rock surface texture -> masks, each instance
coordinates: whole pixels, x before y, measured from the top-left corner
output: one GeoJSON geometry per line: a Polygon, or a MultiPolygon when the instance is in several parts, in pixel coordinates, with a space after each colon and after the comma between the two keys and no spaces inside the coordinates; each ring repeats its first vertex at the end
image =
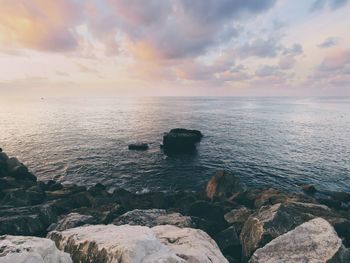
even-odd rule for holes
{"type": "Polygon", "coordinates": [[[182,215],[178,213],[169,213],[165,210],[161,209],[155,209],[143,210],[135,209],[137,210],[130,211],[120,216],[115,220],[114,219],[113,224],[118,225],[126,225],[124,224],[135,225],[146,226],[151,227],[159,225],[174,225],[180,227],[193,227],[194,225],[191,219],[191,217],[182,215]]]}
{"type": "Polygon", "coordinates": [[[325,220],[321,218],[316,218],[297,227],[293,230],[285,234],[278,237],[269,243],[264,247],[257,250],[253,255],[249,261],[249,263],[278,263],[282,262],[315,263],[326,263],[330,262],[337,263],[343,263],[350,262],[349,252],[342,244],[342,242],[331,225],[325,220]]]}
{"type": "Polygon", "coordinates": [[[106,262],[133,263],[141,262],[145,263],[158,262],[170,263],[174,262],[203,263],[223,263],[228,262],[222,254],[214,241],[204,231],[187,228],[179,228],[175,226],[157,226],[153,228],[125,225],[120,226],[110,225],[96,225],[94,226],[85,226],[67,230],[62,232],[53,232],[49,233],[48,237],[55,241],[58,248],[66,252],[70,253],[74,262],[106,262]]]}
{"type": "Polygon", "coordinates": [[[54,242],[48,239],[42,238],[33,237],[15,236],[5,236],[0,236],[0,263],[72,263],[72,259],[68,254],[61,251],[57,249],[54,242]]]}
{"type": "Polygon", "coordinates": [[[212,199],[216,197],[225,197],[227,198],[243,190],[241,186],[240,180],[239,177],[235,176],[232,174],[225,171],[218,171],[210,180],[207,184],[206,189],[206,194],[208,198],[212,199]]]}

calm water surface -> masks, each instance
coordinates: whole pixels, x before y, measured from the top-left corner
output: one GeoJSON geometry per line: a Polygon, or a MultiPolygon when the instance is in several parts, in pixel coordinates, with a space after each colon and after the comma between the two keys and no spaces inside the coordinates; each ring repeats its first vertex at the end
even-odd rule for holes
{"type": "Polygon", "coordinates": [[[64,182],[73,182],[85,185],[101,182],[112,187],[124,187],[134,191],[151,190],[175,190],[180,189],[199,190],[218,168],[228,170],[240,176],[247,187],[276,187],[288,190],[296,190],[298,184],[311,183],[323,189],[350,191],[350,98],[136,98],[80,98],[58,99],[12,99],[0,98],[0,145],[9,155],[18,157],[24,163],[41,179],[55,178],[64,182]],[[166,157],[159,148],[163,133],[175,127],[200,129],[205,135],[198,149],[198,153],[193,156],[166,157]],[[136,141],[150,142],[150,150],[143,152],[128,151],[127,145],[136,141]]]}

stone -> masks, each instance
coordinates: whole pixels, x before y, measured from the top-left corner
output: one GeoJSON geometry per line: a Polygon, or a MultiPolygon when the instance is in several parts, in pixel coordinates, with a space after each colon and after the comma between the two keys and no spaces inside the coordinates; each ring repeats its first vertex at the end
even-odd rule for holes
{"type": "Polygon", "coordinates": [[[157,209],[143,210],[135,209],[137,210],[130,211],[120,216],[112,222],[116,225],[122,225],[126,224],[133,225],[138,225],[151,227],[159,225],[174,225],[180,227],[194,227],[194,224],[189,216],[184,216],[178,213],[172,213],[162,209],[157,209]]]}
{"type": "Polygon", "coordinates": [[[166,225],[150,228],[143,226],[136,226],[124,225],[120,226],[110,225],[90,225],[66,230],[62,232],[53,231],[48,234],[48,237],[53,240],[58,248],[70,253],[74,262],[83,262],[87,263],[100,262],[118,262],[122,263],[137,262],[149,263],[160,262],[176,262],[183,263],[187,262],[198,263],[224,263],[228,262],[224,257],[214,241],[204,232],[200,230],[188,228],[181,228],[166,225]]]}
{"type": "Polygon", "coordinates": [[[314,185],[302,185],[301,188],[305,193],[310,194],[315,194],[317,191],[314,185]]]}
{"type": "Polygon", "coordinates": [[[133,144],[129,144],[128,147],[129,150],[133,150],[144,151],[149,149],[149,145],[146,143],[135,143],[133,144]]]}
{"type": "Polygon", "coordinates": [[[34,183],[37,179],[33,174],[29,172],[27,167],[20,162],[19,161],[17,158],[13,157],[7,159],[6,163],[9,171],[9,175],[14,177],[18,180],[23,180],[34,181],[34,183]]]}
{"type": "Polygon", "coordinates": [[[299,225],[316,217],[322,216],[326,218],[332,216],[332,211],[327,207],[323,205],[295,202],[287,202],[289,203],[277,204],[270,206],[266,206],[261,208],[256,212],[251,215],[245,223],[241,232],[240,237],[242,245],[243,258],[248,259],[253,254],[255,250],[265,245],[273,239],[289,231],[299,225]]]}
{"type": "Polygon", "coordinates": [[[167,153],[190,153],[195,151],[196,149],[196,144],[200,142],[203,136],[203,135],[200,131],[196,130],[190,130],[179,128],[175,129],[173,129],[169,132],[164,134],[163,139],[163,148],[166,154],[167,153]]]}
{"type": "Polygon", "coordinates": [[[53,204],[47,203],[49,204],[44,204],[35,206],[17,207],[0,207],[0,235],[10,234],[11,235],[28,235],[41,236],[47,233],[46,229],[53,223],[57,221],[57,212],[53,204]]]}
{"type": "Polygon", "coordinates": [[[239,248],[239,250],[236,249],[236,252],[240,250],[241,248],[240,244],[240,240],[237,234],[237,232],[234,226],[230,226],[230,227],[222,231],[214,237],[215,240],[220,248],[223,252],[231,250],[235,250],[235,248],[239,248]]]}
{"type": "Polygon", "coordinates": [[[253,210],[248,209],[245,207],[239,207],[241,208],[234,209],[224,215],[225,220],[230,224],[239,223],[244,223],[253,212],[251,211],[253,210]]]}
{"type": "Polygon", "coordinates": [[[325,220],[321,218],[315,218],[276,238],[262,248],[258,249],[253,255],[249,261],[249,263],[268,263],[291,262],[328,263],[326,262],[343,263],[350,262],[350,255],[348,250],[343,246],[342,242],[331,225],[325,220]]]}
{"type": "Polygon", "coordinates": [[[206,189],[206,194],[209,199],[214,199],[212,198],[219,197],[228,198],[234,194],[239,192],[243,190],[240,182],[240,178],[236,176],[231,173],[224,171],[218,171],[209,181],[207,184],[206,189]]]}
{"type": "Polygon", "coordinates": [[[32,237],[18,236],[14,236],[6,235],[0,237],[0,263],[55,263],[73,263],[70,255],[57,249],[57,248],[52,240],[44,238],[32,237]]]}
{"type": "Polygon", "coordinates": [[[95,223],[95,220],[93,216],[89,215],[84,215],[77,213],[71,213],[69,214],[64,216],[56,223],[52,225],[48,228],[48,231],[63,231],[68,229],[77,227],[89,224],[91,224],[95,223]]]}
{"type": "Polygon", "coordinates": [[[43,203],[45,199],[45,192],[36,191],[19,189],[18,188],[14,188],[14,189],[5,190],[4,192],[5,196],[1,202],[1,204],[5,205],[20,206],[37,205],[43,203]]]}

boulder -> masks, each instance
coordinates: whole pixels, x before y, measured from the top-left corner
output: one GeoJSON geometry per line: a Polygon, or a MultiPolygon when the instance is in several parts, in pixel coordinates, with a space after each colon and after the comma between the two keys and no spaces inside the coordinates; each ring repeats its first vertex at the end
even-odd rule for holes
{"type": "Polygon", "coordinates": [[[69,214],[64,216],[56,223],[51,225],[48,229],[48,231],[63,231],[67,229],[73,228],[89,224],[91,224],[95,223],[95,220],[93,216],[89,215],[84,215],[77,213],[71,213],[69,214]]]}
{"type": "Polygon", "coordinates": [[[241,208],[234,209],[224,215],[225,220],[230,224],[239,223],[244,223],[252,213],[252,210],[248,209],[245,207],[239,207],[241,208]]]}
{"type": "Polygon", "coordinates": [[[144,151],[149,149],[149,145],[146,143],[135,143],[133,144],[129,144],[128,147],[129,150],[133,150],[144,151]]]}
{"type": "Polygon", "coordinates": [[[318,191],[317,190],[314,185],[307,184],[309,185],[303,185],[299,187],[306,193],[309,194],[314,194],[318,191]]]}
{"type": "Polygon", "coordinates": [[[4,191],[4,197],[2,201],[1,200],[1,204],[5,205],[20,206],[37,205],[42,203],[45,199],[45,192],[41,191],[42,192],[38,191],[25,190],[17,188],[13,188],[15,189],[9,189],[4,191]]]}
{"type": "Polygon", "coordinates": [[[120,216],[112,222],[116,225],[122,225],[126,224],[133,225],[138,225],[151,227],[159,225],[174,225],[180,227],[193,227],[194,224],[189,216],[184,216],[178,213],[171,213],[161,209],[157,209],[143,210],[135,209],[137,210],[130,211],[120,216]]]}
{"type": "Polygon", "coordinates": [[[231,173],[224,171],[218,171],[209,181],[207,184],[206,189],[206,194],[208,198],[213,199],[216,197],[222,198],[228,198],[235,194],[236,193],[240,192],[243,190],[240,182],[240,178],[236,176],[231,173]]]}
{"type": "Polygon", "coordinates": [[[163,147],[165,152],[168,153],[190,153],[195,151],[196,149],[196,144],[201,141],[203,135],[200,131],[196,130],[190,130],[178,128],[177,129],[173,129],[169,132],[164,134],[163,139],[163,147]]]}
{"type": "Polygon", "coordinates": [[[236,260],[240,260],[241,258],[241,247],[240,240],[237,234],[237,231],[234,226],[230,226],[230,227],[222,231],[214,237],[214,239],[217,243],[220,249],[224,254],[236,259],[236,260]]]}
{"type": "Polygon", "coordinates": [[[289,231],[299,225],[316,217],[322,216],[326,218],[332,216],[332,212],[327,206],[307,203],[290,202],[288,203],[278,204],[263,207],[249,217],[245,223],[241,232],[240,237],[242,245],[243,258],[248,259],[253,254],[255,250],[265,245],[273,239],[289,231]]]}
{"type": "Polygon", "coordinates": [[[342,242],[331,225],[325,220],[321,218],[317,218],[302,224],[291,231],[276,238],[262,248],[258,249],[253,255],[249,261],[249,263],[269,263],[292,262],[328,263],[327,262],[341,263],[350,262],[350,255],[348,250],[343,246],[342,242]]]}
{"type": "Polygon", "coordinates": [[[39,263],[72,263],[72,260],[69,254],[63,252],[57,249],[57,248],[52,240],[44,238],[33,237],[17,236],[12,236],[6,235],[0,237],[0,263],[11,263],[9,262],[23,263],[27,262],[28,263],[32,262],[39,263]]]}
{"type": "Polygon", "coordinates": [[[42,205],[22,207],[0,207],[0,235],[10,234],[11,235],[28,235],[41,236],[47,233],[46,229],[53,223],[57,221],[57,213],[55,207],[51,204],[42,204],[42,205]]]}
{"type": "Polygon", "coordinates": [[[9,171],[9,175],[14,177],[18,180],[25,180],[32,181],[36,182],[37,178],[31,173],[29,172],[27,167],[20,162],[19,161],[17,158],[13,157],[6,159],[6,161],[7,167],[9,171]]]}
{"type": "Polygon", "coordinates": [[[74,262],[118,262],[122,263],[135,262],[151,263],[152,262],[171,262],[216,263],[224,263],[228,262],[223,256],[216,244],[207,234],[200,230],[188,228],[181,228],[166,225],[150,228],[143,226],[136,226],[124,225],[120,226],[110,225],[95,225],[93,226],[85,226],[71,229],[60,232],[55,231],[49,233],[48,237],[55,241],[58,248],[70,253],[74,262]]]}

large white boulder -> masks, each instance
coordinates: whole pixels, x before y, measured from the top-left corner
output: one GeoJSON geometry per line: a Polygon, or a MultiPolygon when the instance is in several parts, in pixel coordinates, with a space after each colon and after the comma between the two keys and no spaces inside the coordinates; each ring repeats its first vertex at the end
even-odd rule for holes
{"type": "Polygon", "coordinates": [[[290,262],[325,263],[331,262],[335,263],[343,263],[350,262],[349,251],[343,246],[342,241],[337,235],[333,227],[325,220],[321,218],[315,218],[276,238],[262,248],[255,251],[249,262],[250,263],[271,263],[290,262]]]}
{"type": "Polygon", "coordinates": [[[53,241],[49,239],[43,238],[34,237],[16,236],[5,235],[0,237],[0,263],[72,263],[72,259],[70,258],[69,254],[62,252],[58,250],[53,241]]]}
{"type": "Polygon", "coordinates": [[[48,237],[55,241],[57,246],[62,250],[69,252],[75,262],[80,262],[137,263],[153,263],[157,262],[168,263],[207,263],[223,263],[228,262],[223,256],[216,244],[207,234],[200,230],[185,228],[179,228],[175,226],[157,226],[153,228],[142,226],[136,226],[124,225],[120,226],[110,225],[91,225],[66,230],[62,232],[53,232],[49,233],[48,237]]]}

